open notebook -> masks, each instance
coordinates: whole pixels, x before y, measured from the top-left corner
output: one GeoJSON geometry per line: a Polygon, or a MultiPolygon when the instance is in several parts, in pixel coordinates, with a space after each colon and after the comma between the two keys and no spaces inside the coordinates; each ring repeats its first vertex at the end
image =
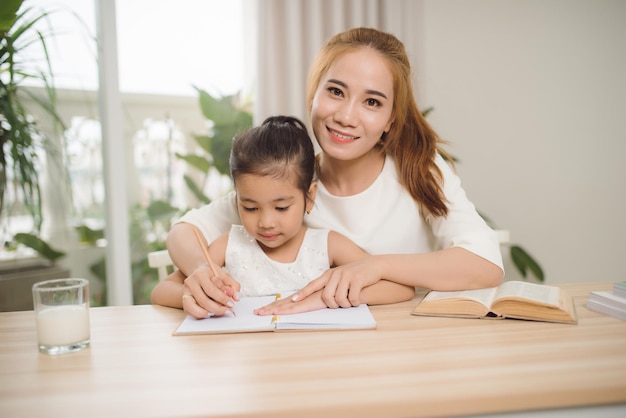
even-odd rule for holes
{"type": "Polygon", "coordinates": [[[230,314],[220,317],[212,317],[204,319],[196,319],[190,316],[186,317],[173,333],[174,336],[185,335],[220,333],[262,332],[271,331],[294,330],[339,330],[362,329],[376,329],[376,323],[367,305],[363,303],[357,307],[332,309],[328,308],[309,312],[276,316],[259,316],[254,314],[252,310],[266,305],[276,300],[276,296],[264,296],[243,298],[234,305],[236,316],[230,314]]]}

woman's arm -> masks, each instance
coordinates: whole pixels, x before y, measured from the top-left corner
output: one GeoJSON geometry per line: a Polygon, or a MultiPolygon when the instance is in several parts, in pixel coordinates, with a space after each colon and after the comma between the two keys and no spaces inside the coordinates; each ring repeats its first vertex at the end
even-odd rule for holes
{"type": "MultiPolygon", "coordinates": [[[[202,254],[202,261],[190,275],[186,277],[181,268],[156,285],[151,294],[151,303],[183,309],[189,314],[197,318],[203,318],[209,316],[220,316],[232,308],[234,301],[238,300],[237,292],[241,289],[239,284],[219,267],[216,276],[210,267],[202,249],[206,244],[203,238],[200,243],[191,229],[191,242],[195,244],[195,248],[191,248],[190,251],[196,250],[202,254]]],[[[227,233],[213,242],[207,249],[209,256],[216,266],[224,266],[226,246],[228,239],[227,233]]],[[[182,225],[192,226],[187,224],[177,224],[182,225]]]]}
{"type": "Polygon", "coordinates": [[[185,276],[189,276],[193,272],[207,263],[202,250],[195,236],[194,230],[195,226],[188,223],[182,222],[174,225],[168,234],[166,242],[168,252],[174,264],[182,271],[185,276]]]}
{"type": "Polygon", "coordinates": [[[369,256],[358,261],[329,270],[319,278],[311,282],[297,293],[292,300],[300,300],[317,291],[322,289],[322,298],[329,307],[347,307],[359,305],[368,294],[363,291],[373,286],[368,292],[374,292],[375,284],[384,283],[381,279],[400,285],[438,290],[463,290],[497,286],[502,280],[504,273],[500,267],[469,251],[459,247],[454,247],[429,253],[413,254],[401,254],[369,256]]]}
{"type": "Polygon", "coordinates": [[[429,289],[442,291],[465,290],[497,286],[501,283],[505,272],[497,265],[461,247],[453,247],[433,252],[418,254],[392,255],[384,255],[376,256],[374,262],[379,265],[385,276],[390,278],[399,283],[408,284],[429,289]]]}
{"type": "Polygon", "coordinates": [[[193,230],[198,229],[204,239],[210,242],[229,232],[231,225],[241,223],[237,210],[235,193],[231,192],[207,205],[188,211],[170,230],[167,237],[167,249],[174,264],[187,276],[206,263],[202,250],[199,246],[193,230]]]}
{"type": "MultiPolygon", "coordinates": [[[[322,293],[322,297],[327,306],[334,308],[339,306],[356,306],[361,303],[365,303],[369,305],[395,303],[412,299],[415,294],[415,287],[411,285],[407,285],[386,280],[381,280],[369,286],[357,288],[346,283],[337,283],[337,287],[332,287],[322,293]],[[339,300],[342,300],[341,294],[349,299],[350,305],[345,302],[341,305],[337,298],[337,290],[339,293],[339,300]],[[333,293],[331,298],[331,288],[333,293]]],[[[352,241],[346,237],[334,231],[330,231],[328,239],[328,248],[331,265],[338,267],[363,260],[367,259],[369,255],[352,241]]]]}
{"type": "Polygon", "coordinates": [[[203,308],[197,303],[184,283],[185,277],[180,270],[177,270],[156,285],[153,289],[151,295],[151,303],[153,304],[182,309],[188,314],[196,318],[200,319],[212,316],[221,316],[229,309],[225,308],[211,308],[211,311],[203,308]]]}

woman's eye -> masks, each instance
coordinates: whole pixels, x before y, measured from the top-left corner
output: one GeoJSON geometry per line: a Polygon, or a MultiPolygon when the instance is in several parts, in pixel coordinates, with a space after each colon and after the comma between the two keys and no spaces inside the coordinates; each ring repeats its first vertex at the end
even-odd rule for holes
{"type": "Polygon", "coordinates": [[[375,99],[369,98],[371,99],[367,99],[366,102],[368,106],[377,107],[381,105],[380,101],[379,101],[375,99]]]}
{"type": "Polygon", "coordinates": [[[331,87],[327,89],[332,95],[337,96],[342,96],[342,92],[339,88],[333,87],[331,87]]]}

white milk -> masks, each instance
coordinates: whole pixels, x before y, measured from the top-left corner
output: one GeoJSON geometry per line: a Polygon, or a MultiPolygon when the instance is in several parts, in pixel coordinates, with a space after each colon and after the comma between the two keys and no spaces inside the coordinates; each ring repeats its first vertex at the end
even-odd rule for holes
{"type": "Polygon", "coordinates": [[[39,345],[54,346],[67,345],[85,341],[90,339],[89,318],[89,312],[86,305],[72,305],[47,308],[37,312],[37,325],[38,341],[39,345]]]}

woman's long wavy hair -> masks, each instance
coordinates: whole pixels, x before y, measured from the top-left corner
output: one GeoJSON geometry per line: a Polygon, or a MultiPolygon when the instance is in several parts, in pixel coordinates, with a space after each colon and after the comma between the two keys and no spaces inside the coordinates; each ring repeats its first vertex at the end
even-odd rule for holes
{"type": "Polygon", "coordinates": [[[453,161],[441,147],[443,142],[426,121],[418,109],[413,93],[410,64],[403,44],[393,35],[372,28],[353,28],[330,38],[322,48],[312,66],[307,80],[307,104],[310,115],[314,96],[322,78],[336,59],[346,53],[359,48],[370,48],[377,51],[388,63],[393,78],[394,98],[392,112],[392,124],[389,132],[385,135],[382,144],[383,151],[395,160],[401,182],[421,208],[434,216],[447,216],[448,210],[442,184],[442,174],[435,162],[436,153],[440,153],[450,161],[453,161]]]}

